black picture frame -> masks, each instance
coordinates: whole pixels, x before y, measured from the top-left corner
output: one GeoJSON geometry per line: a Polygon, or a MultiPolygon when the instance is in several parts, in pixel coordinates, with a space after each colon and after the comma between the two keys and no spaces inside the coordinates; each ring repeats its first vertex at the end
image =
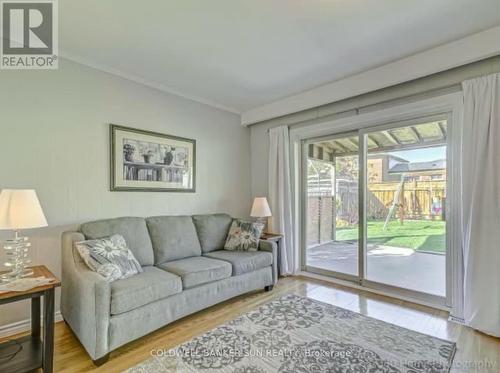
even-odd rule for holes
{"type": "Polygon", "coordinates": [[[162,192],[183,192],[192,193],[196,192],[196,140],[187,138],[114,124],[109,124],[110,140],[110,191],[162,192]],[[142,145],[151,148],[146,154],[142,154],[143,160],[139,160],[134,148],[134,144],[142,145]],[[120,133],[127,134],[130,138],[122,138],[122,143],[117,145],[117,138],[120,133]],[[179,179],[184,180],[187,176],[189,183],[187,187],[179,186],[179,179]],[[175,164],[176,155],[182,162],[186,156],[185,165],[175,164]],[[151,162],[155,159],[161,158],[165,154],[162,162],[151,162]],[[162,148],[169,148],[170,157],[166,151],[162,152],[162,148]],[[170,139],[175,146],[168,145],[170,139]],[[122,168],[120,177],[118,166],[122,168]],[[176,185],[169,188],[169,184],[176,185]],[[145,136],[150,140],[144,140],[145,136]],[[158,142],[154,143],[155,137],[158,142]],[[146,185],[151,182],[151,186],[146,185]]]}

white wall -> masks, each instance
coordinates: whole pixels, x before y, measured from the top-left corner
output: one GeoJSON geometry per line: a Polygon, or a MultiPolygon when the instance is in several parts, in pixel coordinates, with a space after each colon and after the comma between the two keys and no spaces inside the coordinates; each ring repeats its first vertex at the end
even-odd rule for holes
{"type": "Polygon", "coordinates": [[[269,143],[269,137],[268,130],[272,125],[261,124],[263,125],[254,125],[250,127],[251,133],[251,173],[252,175],[251,186],[252,197],[268,196],[268,165],[269,143]]]}
{"type": "MultiPolygon", "coordinates": [[[[62,231],[77,227],[80,222],[111,217],[226,212],[235,216],[247,216],[251,205],[250,184],[250,142],[249,129],[241,127],[239,116],[137,84],[66,60],[61,60],[59,71],[0,71],[0,188],[36,188],[50,227],[27,232],[32,238],[34,263],[46,264],[57,276],[61,273],[60,236],[62,231]],[[113,123],[197,139],[197,192],[191,193],[109,192],[109,123],[113,123]]],[[[29,304],[25,302],[0,307],[0,327],[29,317],[29,304]]],[[[9,232],[0,232],[0,240],[8,238],[9,232]]]]}

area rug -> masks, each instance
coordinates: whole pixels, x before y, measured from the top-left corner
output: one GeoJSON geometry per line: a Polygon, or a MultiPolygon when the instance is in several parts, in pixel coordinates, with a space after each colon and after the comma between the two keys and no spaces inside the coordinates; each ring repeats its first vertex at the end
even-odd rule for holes
{"type": "Polygon", "coordinates": [[[456,347],[454,343],[416,332],[341,308],[291,294],[265,304],[242,316],[170,350],[152,350],[152,358],[126,371],[131,373],[174,372],[213,372],[258,373],[279,372],[283,373],[328,372],[409,372],[413,373],[428,372],[437,373],[449,371],[456,347]]]}

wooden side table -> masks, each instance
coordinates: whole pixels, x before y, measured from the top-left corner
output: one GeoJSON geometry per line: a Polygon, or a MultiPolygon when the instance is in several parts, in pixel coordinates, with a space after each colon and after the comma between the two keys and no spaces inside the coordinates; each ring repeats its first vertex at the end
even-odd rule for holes
{"type": "Polygon", "coordinates": [[[12,339],[0,344],[0,372],[5,373],[18,373],[27,372],[42,368],[44,373],[53,373],[54,331],[54,300],[55,288],[61,285],[60,280],[56,277],[44,266],[32,266],[34,273],[32,277],[38,277],[42,276],[55,279],[49,284],[41,286],[22,292],[0,292],[0,305],[14,302],[26,299],[31,299],[31,334],[14,340],[12,339]],[[43,309],[43,334],[41,335],[40,313],[41,311],[41,297],[44,296],[43,309]]]}
{"type": "Polygon", "coordinates": [[[277,246],[277,256],[278,264],[277,262],[278,276],[282,275],[281,274],[280,271],[281,251],[281,243],[283,236],[284,235],[274,233],[264,232],[261,236],[260,240],[272,241],[270,242],[275,242],[277,246]]]}

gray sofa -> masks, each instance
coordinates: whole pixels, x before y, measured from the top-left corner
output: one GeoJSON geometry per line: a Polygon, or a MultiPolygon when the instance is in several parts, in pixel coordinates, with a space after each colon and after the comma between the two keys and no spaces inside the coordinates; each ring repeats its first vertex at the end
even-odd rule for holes
{"type": "Polygon", "coordinates": [[[259,289],[271,290],[277,279],[277,248],[273,242],[261,241],[257,252],[236,252],[222,250],[232,219],[229,215],[223,214],[189,216],[166,216],[145,218],[127,217],[91,222],[81,225],[79,232],[65,232],[62,236],[62,287],[61,310],[63,317],[97,365],[104,363],[112,350],[149,333],[175,320],[238,295],[259,289]],[[100,238],[113,234],[121,234],[145,271],[129,278],[109,283],[87,267],[74,247],[74,243],[86,239],[100,238]]]}

